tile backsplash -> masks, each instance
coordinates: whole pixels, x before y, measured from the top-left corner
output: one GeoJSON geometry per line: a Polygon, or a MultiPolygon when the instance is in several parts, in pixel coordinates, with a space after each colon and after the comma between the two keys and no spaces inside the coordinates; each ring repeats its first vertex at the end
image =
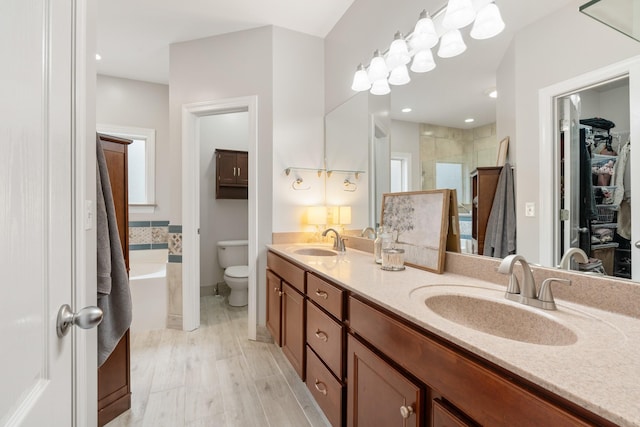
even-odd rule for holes
{"type": "Polygon", "coordinates": [[[169,221],[129,221],[129,249],[132,250],[159,249],[168,249],[169,225],[169,221]]]}

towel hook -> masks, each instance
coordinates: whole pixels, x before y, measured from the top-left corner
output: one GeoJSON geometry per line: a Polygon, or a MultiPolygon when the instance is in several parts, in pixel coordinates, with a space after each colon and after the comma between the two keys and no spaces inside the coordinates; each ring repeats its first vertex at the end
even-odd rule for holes
{"type": "Polygon", "coordinates": [[[346,178],[343,183],[344,187],[343,191],[354,192],[355,192],[357,188],[357,184],[353,182],[350,181],[349,178],[346,178]]]}

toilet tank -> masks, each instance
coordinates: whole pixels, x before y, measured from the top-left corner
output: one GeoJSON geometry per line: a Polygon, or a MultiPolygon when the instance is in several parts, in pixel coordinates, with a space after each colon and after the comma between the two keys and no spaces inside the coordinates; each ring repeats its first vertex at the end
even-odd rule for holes
{"type": "Polygon", "coordinates": [[[221,268],[225,268],[238,265],[248,265],[248,240],[228,240],[226,241],[220,241],[217,243],[218,261],[221,268]]]}

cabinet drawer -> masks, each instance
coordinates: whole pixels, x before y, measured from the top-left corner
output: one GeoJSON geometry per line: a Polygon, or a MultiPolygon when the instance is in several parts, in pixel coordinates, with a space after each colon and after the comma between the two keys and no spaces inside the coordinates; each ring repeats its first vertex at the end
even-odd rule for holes
{"type": "Polygon", "coordinates": [[[438,399],[434,399],[432,402],[432,427],[473,427],[475,424],[468,422],[451,409],[445,404],[438,399]]]}
{"type": "Polygon", "coordinates": [[[306,383],[309,390],[331,424],[332,426],[337,427],[342,425],[343,390],[343,386],[330,372],[323,364],[316,354],[307,345],[307,372],[306,383]]]}
{"type": "Polygon", "coordinates": [[[308,297],[334,316],[340,321],[344,320],[343,312],[344,291],[341,289],[314,275],[307,272],[307,293],[308,297]]]}
{"type": "Polygon", "coordinates": [[[464,356],[460,353],[421,333],[360,300],[349,297],[349,319],[352,330],[430,387],[437,391],[470,418],[483,425],[500,426],[527,426],[536,427],[541,425],[566,426],[591,426],[554,403],[555,397],[542,391],[530,390],[528,383],[523,385],[516,384],[513,378],[506,378],[494,371],[487,365],[464,356]]]}
{"type": "Polygon", "coordinates": [[[267,252],[267,264],[270,270],[271,270],[302,293],[305,293],[305,274],[304,270],[287,261],[279,256],[272,252],[267,252]]]}
{"type": "Polygon", "coordinates": [[[343,378],[344,374],[343,367],[343,352],[344,330],[343,326],[334,320],[311,302],[307,300],[307,343],[334,373],[338,378],[343,378]]]}

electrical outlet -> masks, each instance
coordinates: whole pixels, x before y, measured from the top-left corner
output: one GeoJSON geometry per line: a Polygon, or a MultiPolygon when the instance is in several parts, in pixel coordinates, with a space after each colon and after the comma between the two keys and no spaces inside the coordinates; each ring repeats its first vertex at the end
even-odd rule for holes
{"type": "Polygon", "coordinates": [[[535,203],[533,202],[528,202],[526,203],[525,204],[525,216],[528,217],[535,217],[535,203]]]}
{"type": "Polygon", "coordinates": [[[85,230],[90,230],[92,229],[94,225],[94,221],[93,204],[92,200],[85,200],[85,230]]]}

